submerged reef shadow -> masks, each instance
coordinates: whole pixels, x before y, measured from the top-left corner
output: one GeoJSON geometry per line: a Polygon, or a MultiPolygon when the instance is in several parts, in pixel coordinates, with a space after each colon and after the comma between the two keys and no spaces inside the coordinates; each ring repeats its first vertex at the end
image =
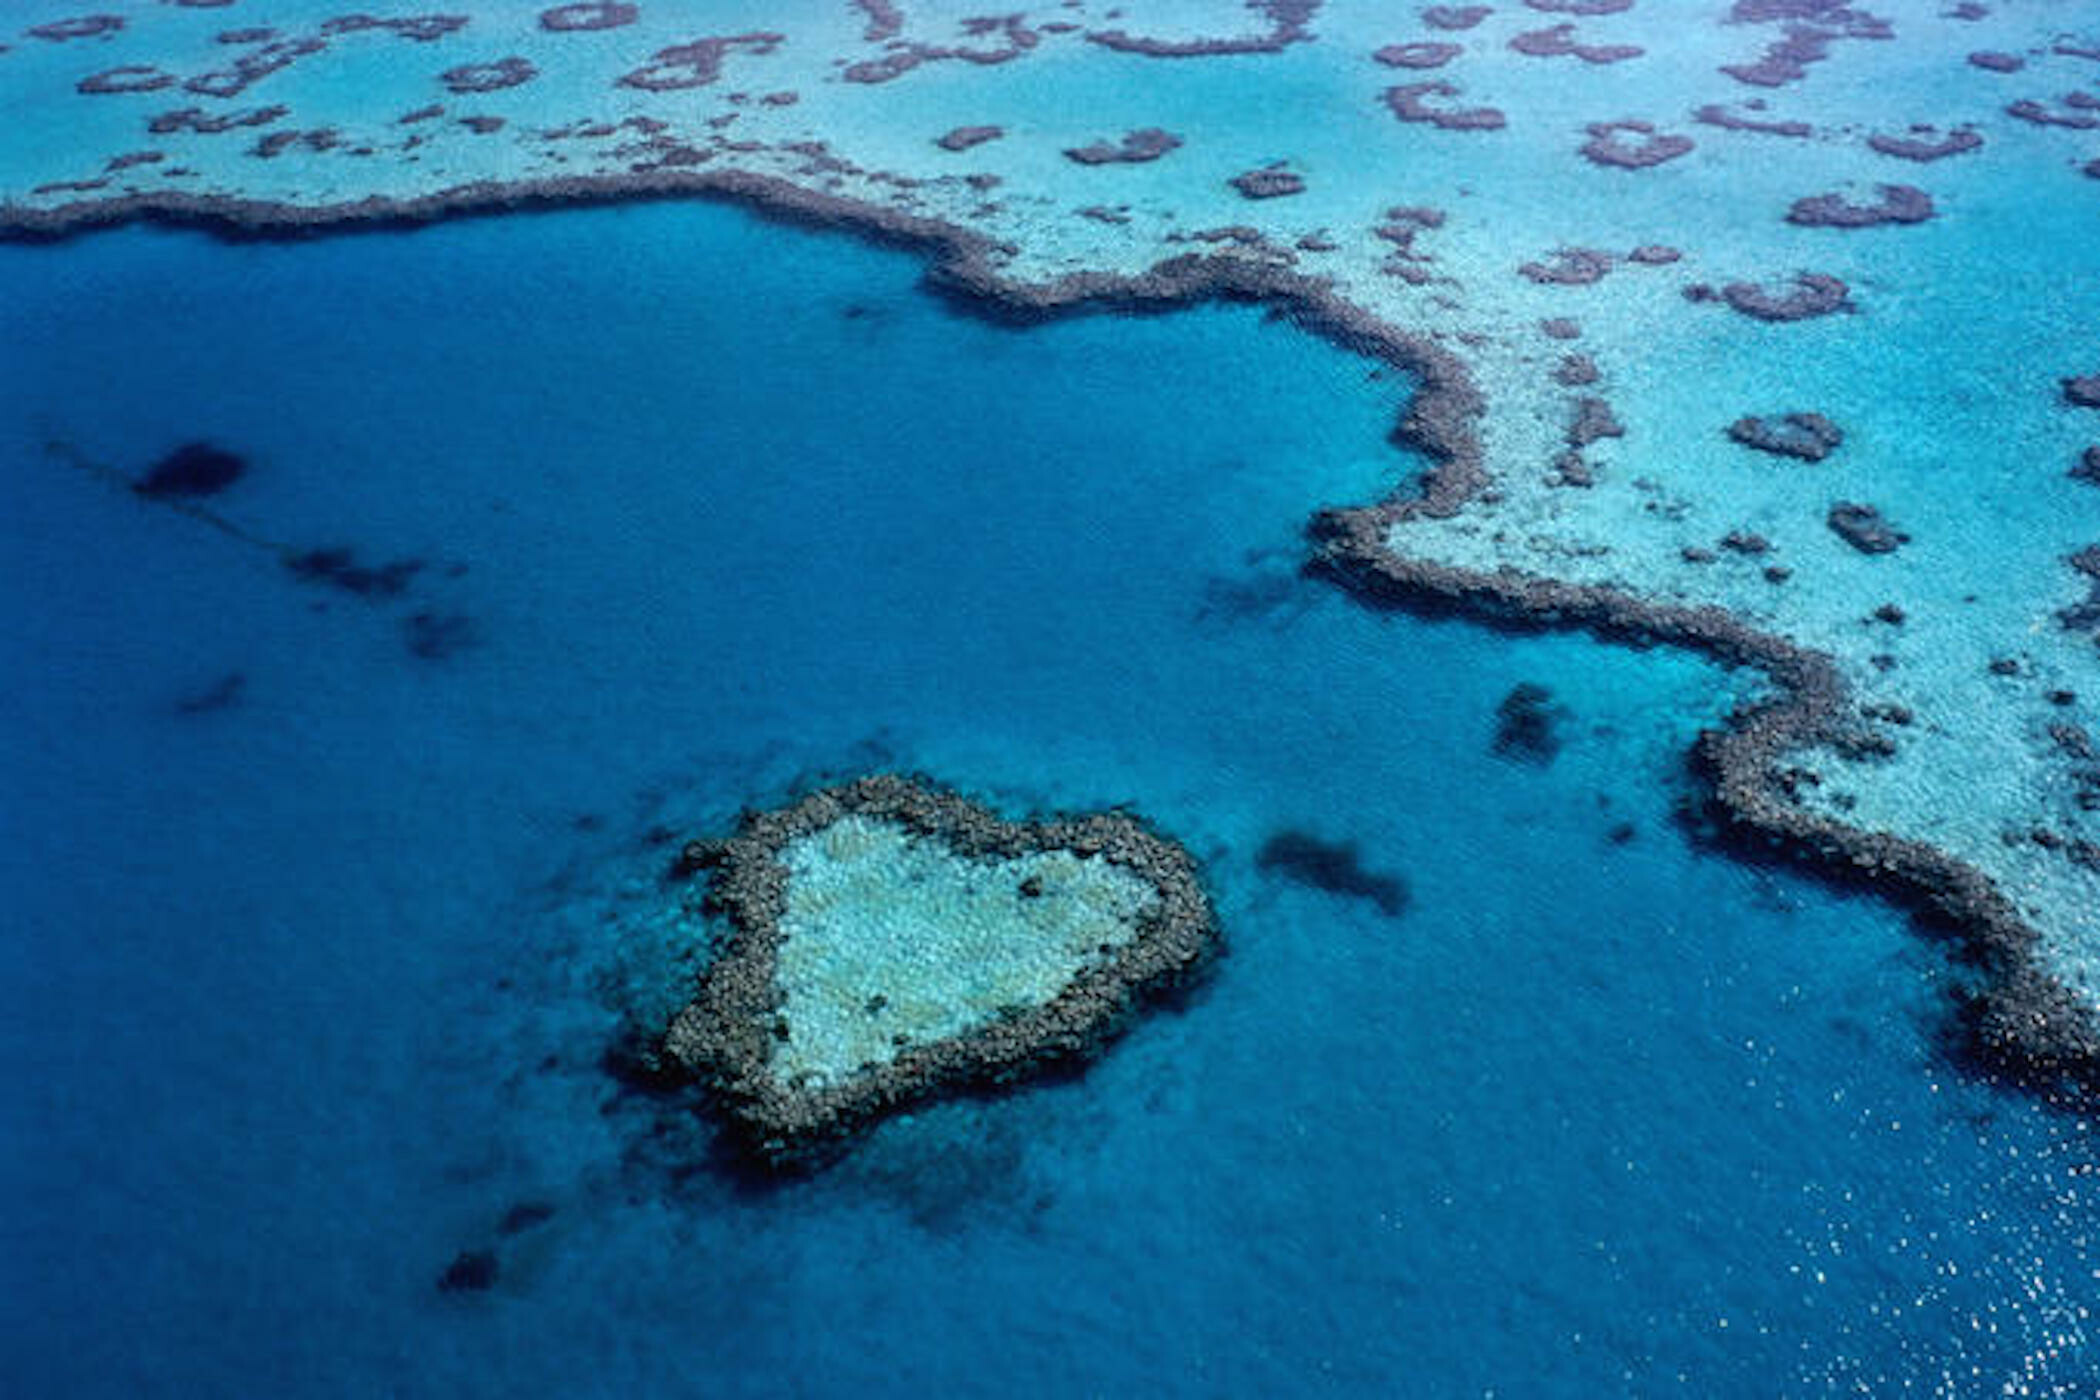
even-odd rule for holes
{"type": "Polygon", "coordinates": [[[1029,1135],[1006,1113],[982,1113],[978,1097],[972,1097],[879,1129],[824,1177],[823,1190],[851,1197],[855,1205],[872,1204],[894,1210],[930,1236],[954,1237],[984,1227],[1030,1229],[1055,1201],[1052,1185],[1031,1172],[1029,1135]]]}
{"type": "Polygon", "coordinates": [[[1539,767],[1549,766],[1559,754],[1564,741],[1559,730],[1568,713],[1565,707],[1553,702],[1551,690],[1541,684],[1526,681],[1513,686],[1496,709],[1497,724],[1491,747],[1495,756],[1539,767]]]}
{"type": "Polygon", "coordinates": [[[248,463],[236,454],[202,441],[183,444],[160,459],[131,487],[135,494],[150,501],[217,495],[234,485],[248,470],[248,463]]]}
{"type": "MultiPolygon", "coordinates": [[[[1572,630],[1633,647],[1669,645],[1766,676],[1773,693],[1737,707],[1723,726],[1702,732],[1694,755],[1717,817],[1743,840],[1950,922],[1980,978],[1955,1004],[1951,1032],[1961,1063],[2065,1105],[2100,1099],[2100,1024],[2039,959],[2039,935],[1984,872],[1927,843],[1863,829],[1802,808],[1785,790],[1781,770],[1790,753],[1851,739],[1859,725],[1834,658],[1759,629],[1723,608],[1659,602],[1605,585],[1581,584],[1507,569],[1474,571],[1403,553],[1398,541],[1410,521],[1455,516],[1489,487],[1477,425],[1487,405],[1464,360],[1441,344],[1387,322],[1314,277],[1229,252],[1181,253],[1134,274],[1083,269],[1037,283],[1012,280],[1001,269],[1015,248],[954,224],[744,171],[661,168],[624,174],[468,183],[424,196],[310,205],[167,192],[75,201],[42,209],[0,204],[0,239],[53,240],[133,221],[203,229],[223,238],[272,240],[343,231],[410,229],[433,221],[626,200],[692,198],[732,203],[793,226],[837,230],[925,256],[927,287],[988,319],[1023,325],[1079,314],[1160,312],[1209,300],[1261,304],[1325,341],[1408,373],[1420,386],[1392,435],[1431,466],[1378,502],[1319,511],[1309,524],[1309,569],[1373,608],[1466,619],[1512,630],[1572,630]]],[[[1686,289],[1694,299],[1723,300],[1747,316],[1788,319],[1850,308],[1844,283],[1822,274],[1803,274],[1783,296],[1749,284],[1686,289]]]]}
{"type": "MultiPolygon", "coordinates": [[[[239,455],[201,440],[184,443],[157,460],[144,474],[135,477],[55,436],[44,441],[45,454],[112,487],[124,489],[141,502],[179,512],[252,549],[274,556],[286,574],[301,584],[327,587],[376,605],[405,598],[416,580],[431,570],[428,561],[410,556],[376,566],[360,563],[355,548],[339,545],[305,548],[289,545],[249,528],[203,501],[224,493],[249,473],[249,462],[239,455]]],[[[484,636],[479,621],[460,611],[422,607],[401,619],[402,644],[410,655],[422,660],[443,660],[481,644],[484,636]]],[[[193,715],[237,703],[243,678],[236,673],[213,691],[178,701],[177,712],[193,715]]],[[[456,579],[468,572],[465,563],[452,563],[442,570],[443,578],[456,579]]]]}
{"type": "Polygon", "coordinates": [[[1367,901],[1387,918],[1398,918],[1405,914],[1413,898],[1407,880],[1395,873],[1369,868],[1354,842],[1331,841],[1302,830],[1287,827],[1272,834],[1255,855],[1255,865],[1259,870],[1326,893],[1367,901]]]}
{"type": "Polygon", "coordinates": [[[182,716],[198,716],[234,708],[242,703],[248,679],[242,671],[234,670],[222,674],[208,686],[189,691],[177,697],[172,706],[173,713],[182,716]]]}
{"type": "Polygon", "coordinates": [[[1245,571],[1210,576],[1204,582],[1194,621],[1200,625],[1258,624],[1280,629],[1290,626],[1315,605],[1315,598],[1295,554],[1287,560],[1277,558],[1278,551],[1260,550],[1247,553],[1245,571]]]}

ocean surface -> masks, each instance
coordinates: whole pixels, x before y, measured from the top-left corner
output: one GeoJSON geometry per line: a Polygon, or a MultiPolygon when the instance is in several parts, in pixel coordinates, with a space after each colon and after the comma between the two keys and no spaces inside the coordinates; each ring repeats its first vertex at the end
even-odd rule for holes
{"type": "Polygon", "coordinates": [[[1881,903],[1700,851],[1673,821],[1688,743],[1748,684],[1689,658],[1370,612],[1296,571],[1311,510],[1375,496],[1417,467],[1385,437],[1410,386],[1247,307],[998,327],[922,291],[916,258],[710,206],[661,203],[260,246],[139,228],[0,253],[0,298],[16,331],[0,354],[0,823],[0,1375],[14,1395],[2088,1395],[2100,1374],[2088,1342],[2099,1283],[2088,1125],[1964,1076],[1942,1053],[1944,956],[1881,903]],[[606,1049],[683,998],[706,941],[665,872],[676,844],[830,779],[881,768],[921,772],[1013,814],[1129,804],[1197,853],[1229,946],[1209,980],[1075,1078],[888,1123],[831,1171],[768,1189],[722,1171],[704,1117],[615,1081],[606,1049]],[[1365,868],[1406,882],[1405,908],[1306,885],[1255,858],[1281,832],[1355,844],[1365,868]],[[174,446],[196,439],[242,453],[251,471],[194,515],[122,489],[174,446]],[[1520,682],[1547,688],[1544,744],[1497,743],[1499,705],[1520,682]],[[324,547],[395,571],[401,590],[285,560],[324,547]],[[496,1256],[486,1290],[438,1287],[463,1250],[496,1256]]]}

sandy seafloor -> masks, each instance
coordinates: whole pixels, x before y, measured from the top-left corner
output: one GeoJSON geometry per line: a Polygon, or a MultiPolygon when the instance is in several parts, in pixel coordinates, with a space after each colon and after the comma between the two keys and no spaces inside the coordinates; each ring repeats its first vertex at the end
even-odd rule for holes
{"type": "MultiPolygon", "coordinates": [[[[1386,440],[1409,386],[1248,307],[1000,328],[920,291],[919,259],[717,207],[667,202],[278,244],[138,228],[0,251],[1,668],[0,1375],[19,1394],[2092,1394],[2099,1267],[2087,1123],[1970,1076],[1945,1051],[1945,953],[1883,903],[1694,849],[1673,822],[1688,744],[1750,684],[1688,657],[1371,613],[1296,571],[1314,508],[1376,498],[1416,466],[1386,440]],[[918,769],[1011,812],[1130,804],[1201,858],[1230,951],[1189,1004],[1148,1019],[1080,1079],[896,1121],[816,1179],[756,1192],[711,1168],[705,1120],[618,1087],[599,1062],[621,1021],[675,1004],[700,956],[659,842],[870,768],[918,769]],[[134,498],[78,462],[130,474],[199,437],[242,451],[251,473],[208,505],[246,537],[134,498]],[[1260,868],[1262,843],[1289,829],[1348,843],[1411,890],[1398,916],[1260,868]],[[366,598],[288,575],[275,546],[427,561],[399,598],[366,598]],[[1548,763],[1494,752],[1497,705],[1524,681],[1550,688],[1562,745],[1548,763]],[[482,1293],[434,1286],[457,1253],[490,1248],[500,1269],[482,1293]],[[500,1222],[527,1202],[553,1214],[506,1235],[500,1222]]],[[[1696,44],[1751,57],[1769,34],[1722,26],[1620,66],[1512,57],[1506,35],[1558,19],[1510,6],[1462,39],[1511,131],[1421,134],[1391,122],[1363,42],[1427,37],[1412,16],[1323,12],[1317,41],[1217,65],[1100,58],[1075,40],[999,68],[936,63],[876,89],[793,75],[805,101],[769,112],[893,165],[967,114],[1045,125],[997,169],[1075,204],[1084,178],[1292,231],[1408,198],[1403,179],[1348,194],[1365,130],[1413,145],[1425,200],[1476,156],[1495,219],[1451,219],[1453,299],[1491,401],[1490,458],[1524,511],[1613,543],[1628,582],[1705,598],[1738,586],[1668,559],[1739,524],[1766,527],[1798,577],[1758,614],[1929,715],[1893,763],[1856,779],[1868,815],[1988,864],[2076,976],[2092,881],[1998,828],[2039,812],[2076,834],[2064,765],[2038,733],[2045,687],[2100,693],[2091,640],[2051,616],[2078,591],[2060,556],[2100,532],[2100,493],[2064,474],[2095,426],[2054,399],[2057,376],[2095,371],[2088,136],[1994,119],[1998,97],[2058,94],[2100,70],[2053,54],[1995,76],[1958,54],[2097,26],[2078,6],[2003,5],[1993,37],[1904,5],[1896,44],[1847,41],[1781,102],[1837,130],[1906,63],[1904,120],[1989,120],[1985,151],[1930,167],[1861,167],[1938,193],[1939,222],[1836,234],[1673,196],[1729,141],[1634,87],[1697,68],[1697,98],[1741,100],[1696,44]],[[1628,433],[1581,501],[1535,484],[1564,405],[1526,400],[1557,353],[1528,327],[1558,309],[1582,319],[1628,433]],[[1829,471],[1918,537],[1894,557],[1851,557],[1819,524],[1833,486],[1718,438],[1738,413],[1822,407],[1851,431],[1829,471]],[[1525,131],[1524,63],[1586,92],[1581,118],[1647,114],[1700,136],[1693,158],[1646,172],[1596,171],[1525,131]],[[1852,279],[1861,315],[1771,328],[1681,303],[1678,285],[1802,264],[1852,279]],[[1695,265],[1534,288],[1517,261],[1640,226],[1695,265]],[[1154,166],[1082,170],[1054,150],[1157,120],[1190,143],[1154,166]],[[1216,200],[1222,174],[1296,155],[1319,206],[1216,200]],[[1858,616],[1888,594],[1911,609],[1900,668],[1876,682],[1858,616]],[[1348,73],[1372,109],[1288,127],[1348,73]],[[1671,511],[1642,512],[1631,479],[1671,471],[1671,511]],[[1932,621],[1972,588],[1986,622],[1932,621]]],[[[137,135],[72,117],[181,105],[167,93],[14,107],[9,187],[90,172],[137,135]]],[[[139,4],[116,40],[8,41],[0,84],[93,71],[159,32],[275,19],[250,0],[210,13],[139,4]]],[[[327,87],[327,68],[290,69],[241,100],[403,98],[445,63],[491,57],[469,30],[327,87]]],[[[1046,220],[1017,258],[1143,266],[1126,226],[1046,220]]],[[[223,188],[331,198],[357,188],[323,161],[246,162],[232,135],[223,188]]],[[[506,111],[594,111],[551,66],[506,111]]],[[[1439,529],[1460,561],[1491,535],[1465,515],[1439,529]]],[[[1790,197],[1836,187],[1828,162],[1770,186],[1790,197]]],[[[811,7],[809,23],[854,42],[865,17],[811,7]]],[[[1654,2],[1584,29],[1659,30],[1654,2]]],[[[1358,226],[1340,257],[1373,269],[1383,249],[1358,226]]],[[[646,5],[644,55],[683,17],[646,5]]],[[[497,49],[542,44],[519,9],[497,49]]],[[[1809,149],[1858,164],[1854,129],[1809,149]]]]}

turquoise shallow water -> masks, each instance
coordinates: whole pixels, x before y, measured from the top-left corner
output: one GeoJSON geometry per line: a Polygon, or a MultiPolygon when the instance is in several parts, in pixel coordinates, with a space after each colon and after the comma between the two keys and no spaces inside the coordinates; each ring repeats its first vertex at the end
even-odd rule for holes
{"type": "Polygon", "coordinates": [[[1294,573],[1298,525],[1315,505],[1373,495],[1408,465],[1383,439],[1406,388],[1248,308],[1002,330],[920,294],[913,259],[715,209],[656,205],[267,247],[140,231],[0,254],[0,298],[48,336],[4,360],[0,760],[6,906],[0,1355],[23,1394],[302,1394],[1547,1393],[2089,1392],[2092,1254],[2086,1128],[1961,1077],[1937,1053],[1939,954],[1881,905],[1694,852],[1669,822],[1685,744],[1730,703],[1727,679],[1688,659],[1369,614],[1294,573]],[[707,1168],[705,1129],[614,1086],[597,1064],[620,1019],[679,977],[650,829],[719,830],[739,807],[871,765],[919,768],[1010,810],[1132,803],[1203,858],[1231,950],[1200,996],[1143,1026],[1081,1080],[895,1123],[814,1182],[752,1193],[707,1168]],[[254,472],[212,504],[257,538],[429,562],[396,600],[298,583],[268,550],[132,498],[43,450],[47,437],[130,471],[193,436],[249,453],[254,472]],[[1411,886],[1404,915],[1292,883],[1254,858],[1285,829],[1348,842],[1411,886]],[[1495,754],[1496,708],[1520,680],[1551,688],[1564,744],[1549,764],[1495,754]],[[488,1246],[501,1263],[489,1293],[443,1295],[433,1284],[458,1250],[488,1246]],[[447,656],[414,655],[416,613],[463,618],[447,656]],[[551,1204],[552,1218],[504,1236],[498,1222],[518,1202],[551,1204]],[[235,704],[183,714],[237,671],[235,704]]]}

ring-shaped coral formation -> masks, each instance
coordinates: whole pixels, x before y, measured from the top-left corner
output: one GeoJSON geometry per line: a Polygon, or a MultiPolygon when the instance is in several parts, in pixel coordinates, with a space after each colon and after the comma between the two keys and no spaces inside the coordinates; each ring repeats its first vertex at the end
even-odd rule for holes
{"type": "Polygon", "coordinates": [[[815,793],[783,809],[749,815],[731,839],[688,846],[681,870],[714,872],[708,903],[730,924],[730,940],[664,1038],[667,1055],[711,1088],[740,1147],[768,1168],[808,1164],[887,1113],[962,1088],[1016,1083],[1053,1064],[1078,1061],[1101,1049],[1145,1000],[1186,982],[1215,952],[1218,931],[1189,854],[1128,816],[1108,814],[1015,823],[948,791],[892,775],[876,775],[815,793]]]}

